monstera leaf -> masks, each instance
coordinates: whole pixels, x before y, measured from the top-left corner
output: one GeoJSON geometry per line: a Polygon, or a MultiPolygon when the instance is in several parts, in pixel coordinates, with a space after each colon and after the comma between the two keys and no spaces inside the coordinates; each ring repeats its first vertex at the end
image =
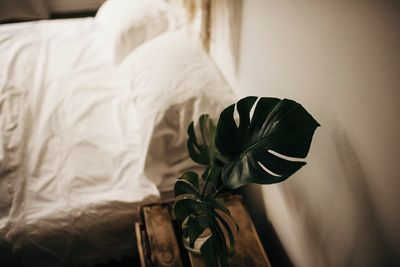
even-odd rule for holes
{"type": "Polygon", "coordinates": [[[307,156],[315,129],[320,125],[300,104],[287,99],[247,97],[228,107],[221,114],[217,126],[215,138],[215,144],[219,152],[227,160],[222,172],[222,177],[225,187],[233,189],[248,183],[268,184],[281,182],[286,179],[307,163],[303,159],[307,156]],[[239,125],[236,125],[234,116],[235,106],[239,116],[239,125]]]}
{"type": "Polygon", "coordinates": [[[188,128],[188,134],[189,138],[187,144],[189,154],[193,161],[203,165],[207,165],[212,162],[215,157],[217,150],[215,146],[215,125],[208,115],[204,114],[201,115],[197,124],[200,133],[196,134],[194,122],[191,122],[188,128]]]}
{"type": "Polygon", "coordinates": [[[206,182],[206,186],[203,188],[208,190],[208,192],[216,192],[218,187],[222,184],[221,178],[221,174],[225,159],[218,151],[215,144],[215,139],[216,127],[209,115],[205,114],[200,116],[195,128],[194,122],[191,122],[188,128],[188,139],[187,146],[191,159],[196,162],[203,165],[207,165],[202,177],[206,182]],[[209,184],[210,188],[206,188],[209,184]]]}

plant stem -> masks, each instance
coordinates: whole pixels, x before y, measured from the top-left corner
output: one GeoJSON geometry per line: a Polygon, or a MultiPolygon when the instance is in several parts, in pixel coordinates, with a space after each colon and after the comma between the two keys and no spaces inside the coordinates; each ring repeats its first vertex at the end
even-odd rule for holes
{"type": "Polygon", "coordinates": [[[223,189],[224,185],[221,185],[220,189],[219,187],[218,190],[214,193],[213,197],[216,198],[220,191],[223,189]]]}
{"type": "MultiPolygon", "coordinates": [[[[206,194],[206,190],[209,184],[211,178],[215,180],[221,174],[221,170],[218,166],[214,165],[210,165],[210,166],[207,172],[206,176],[206,180],[202,190],[201,197],[202,197],[206,194]]],[[[215,184],[213,187],[215,188],[215,184]]]]}
{"type": "Polygon", "coordinates": [[[207,186],[209,182],[210,176],[208,172],[205,183],[202,190],[201,197],[203,197],[205,193],[207,186]]]}
{"type": "Polygon", "coordinates": [[[223,163],[225,166],[228,162],[229,164],[229,160],[225,157],[220,154],[221,153],[216,153],[215,155],[217,159],[223,163]]]}

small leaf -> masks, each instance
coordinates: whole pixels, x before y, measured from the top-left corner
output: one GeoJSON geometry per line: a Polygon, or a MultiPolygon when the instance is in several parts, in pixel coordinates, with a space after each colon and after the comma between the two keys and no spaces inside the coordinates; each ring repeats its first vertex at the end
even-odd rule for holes
{"type": "Polygon", "coordinates": [[[188,226],[191,222],[197,215],[196,214],[192,214],[190,215],[183,221],[181,225],[182,225],[182,233],[183,237],[187,238],[189,237],[188,230],[188,226]]]}
{"type": "MultiPolygon", "coordinates": [[[[226,221],[221,215],[216,212],[215,213],[218,220],[219,221],[220,221],[224,228],[228,236],[229,240],[229,252],[230,256],[233,256],[235,252],[235,239],[232,231],[229,225],[226,221]]],[[[235,225],[238,231],[238,226],[231,216],[230,217],[235,224],[235,225]]]]}
{"type": "Polygon", "coordinates": [[[231,215],[230,211],[221,203],[215,198],[211,196],[205,196],[203,199],[204,202],[210,207],[214,209],[218,209],[224,212],[229,215],[231,215]]]}
{"type": "Polygon", "coordinates": [[[207,267],[219,267],[220,265],[219,266],[218,252],[216,246],[215,241],[213,236],[210,236],[200,248],[201,254],[205,262],[207,267]]]}
{"type": "Polygon", "coordinates": [[[210,123],[209,116],[208,114],[204,114],[200,116],[199,121],[200,130],[203,142],[208,147],[211,145],[212,141],[210,137],[209,125],[210,123]]]}
{"type": "Polygon", "coordinates": [[[187,144],[189,154],[193,161],[195,161],[195,162],[203,165],[207,165],[209,162],[209,158],[207,154],[206,148],[198,143],[196,135],[194,129],[194,122],[191,122],[188,128],[188,134],[189,138],[187,144]]]}
{"type": "Polygon", "coordinates": [[[186,199],[177,200],[174,205],[174,209],[175,217],[178,221],[182,222],[186,219],[185,218],[192,214],[200,214],[203,210],[202,204],[198,201],[193,199],[188,198],[184,198],[186,199]]]}
{"type": "MultiPolygon", "coordinates": [[[[229,210],[219,201],[215,198],[210,196],[205,196],[203,199],[203,200],[206,204],[207,205],[213,209],[219,210],[223,212],[231,219],[235,226],[237,232],[238,230],[239,232],[239,227],[238,225],[232,216],[229,210]]],[[[220,215],[216,212],[214,213],[218,214],[214,216],[217,217],[217,215],[220,215]]]]}
{"type": "Polygon", "coordinates": [[[209,227],[208,222],[207,216],[203,215],[199,215],[194,217],[188,224],[188,232],[190,245],[193,245],[196,239],[209,227]]]}
{"type": "Polygon", "coordinates": [[[197,173],[191,171],[187,171],[178,179],[181,179],[187,181],[195,188],[198,190],[199,188],[199,177],[197,173]]]}
{"type": "Polygon", "coordinates": [[[189,138],[187,144],[189,154],[193,161],[203,165],[207,165],[212,162],[218,158],[223,161],[224,157],[220,155],[215,145],[215,137],[216,127],[211,118],[207,115],[204,114],[200,116],[198,123],[199,129],[199,134],[196,134],[194,123],[195,122],[191,122],[188,128],[188,134],[189,138]]]}
{"type": "Polygon", "coordinates": [[[205,209],[205,212],[208,218],[209,225],[209,229],[210,229],[215,242],[216,247],[219,252],[218,255],[219,261],[221,266],[226,267],[224,266],[228,266],[228,259],[229,255],[227,247],[227,245],[224,233],[216,219],[215,212],[212,211],[214,210],[209,209],[205,209]]]}
{"type": "Polygon", "coordinates": [[[199,196],[199,193],[197,189],[193,187],[193,185],[188,182],[184,180],[179,180],[175,183],[174,188],[175,196],[177,196],[187,194],[191,195],[196,198],[197,197],[199,196]]]}
{"type": "Polygon", "coordinates": [[[212,187],[209,186],[207,191],[206,192],[207,194],[211,194],[216,191],[216,188],[218,188],[222,185],[222,181],[221,177],[222,167],[219,166],[214,163],[210,163],[205,171],[203,175],[204,180],[208,180],[208,183],[211,184],[212,187]]]}

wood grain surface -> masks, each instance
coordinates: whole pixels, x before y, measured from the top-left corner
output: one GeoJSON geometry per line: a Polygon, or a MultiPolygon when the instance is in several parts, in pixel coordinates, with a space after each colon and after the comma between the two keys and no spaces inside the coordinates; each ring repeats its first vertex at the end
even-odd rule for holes
{"type": "MultiPolygon", "coordinates": [[[[182,240],[176,236],[178,235],[174,230],[173,223],[167,204],[157,204],[159,205],[147,206],[142,209],[143,215],[143,224],[136,229],[138,235],[141,235],[137,239],[140,257],[146,259],[141,261],[142,267],[147,267],[151,266],[160,267],[170,267],[174,266],[178,267],[182,266],[189,267],[206,267],[202,256],[189,253],[185,250],[181,248],[182,256],[180,252],[178,241],[182,240]],[[145,247],[141,252],[141,247],[145,247]]],[[[240,196],[229,196],[219,200],[230,210],[233,217],[239,226],[239,232],[234,232],[236,243],[235,254],[230,260],[230,267],[271,267],[270,263],[261,243],[254,226],[243,204],[240,196]]],[[[232,230],[234,228],[231,222],[232,230]]]]}
{"type": "Polygon", "coordinates": [[[143,212],[147,234],[151,252],[151,261],[154,267],[179,267],[183,266],[180,257],[180,251],[176,239],[170,215],[166,206],[156,205],[155,206],[145,207],[143,208],[143,212]]]}

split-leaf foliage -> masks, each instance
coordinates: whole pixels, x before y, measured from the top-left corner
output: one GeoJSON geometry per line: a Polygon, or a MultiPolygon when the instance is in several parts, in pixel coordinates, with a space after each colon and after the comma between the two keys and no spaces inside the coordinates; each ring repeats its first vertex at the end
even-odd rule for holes
{"type": "Polygon", "coordinates": [[[192,122],[188,128],[188,141],[187,146],[191,159],[197,163],[206,166],[205,170],[200,179],[199,174],[192,172],[185,172],[177,181],[174,188],[176,198],[174,209],[176,219],[182,223],[184,237],[189,239],[191,246],[201,234],[208,230],[209,236],[200,249],[204,259],[208,267],[224,267],[229,266],[229,257],[235,253],[235,244],[234,231],[240,231],[229,211],[217,198],[221,190],[238,188],[249,183],[264,184],[270,184],[282,182],[293,174],[306,164],[305,159],[309,151],[314,132],[320,125],[301,105],[294,100],[251,96],[242,99],[224,109],[220,116],[216,126],[208,115],[202,115],[196,124],[192,122]]]}

